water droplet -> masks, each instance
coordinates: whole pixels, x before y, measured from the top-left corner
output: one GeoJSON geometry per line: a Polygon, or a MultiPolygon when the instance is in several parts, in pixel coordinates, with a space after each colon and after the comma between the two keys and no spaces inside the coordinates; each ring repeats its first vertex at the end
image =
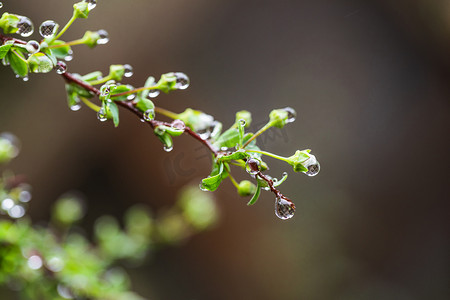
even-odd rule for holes
{"type": "Polygon", "coordinates": [[[320,165],[315,156],[310,154],[310,158],[304,163],[303,164],[308,170],[307,172],[303,172],[307,175],[310,176],[316,176],[320,171],[320,165]]]}
{"type": "Polygon", "coordinates": [[[97,1],[95,0],[84,0],[84,2],[88,3],[88,9],[89,11],[95,8],[97,4],[97,1]]]}
{"type": "Polygon", "coordinates": [[[3,6],[3,3],[1,1],[0,3],[0,8],[4,7],[3,6]]]}
{"type": "Polygon", "coordinates": [[[164,145],[163,150],[167,152],[169,152],[173,150],[173,146],[167,147],[169,146],[164,145]]]}
{"type": "MultiPolygon", "coordinates": [[[[267,191],[270,191],[270,188],[267,182],[266,181],[261,179],[261,184],[263,189],[267,191]]],[[[276,182],[277,179],[275,178],[273,178],[269,175],[265,175],[267,179],[272,180],[274,182],[276,182]]],[[[260,180],[259,178],[258,180],[260,180]]]]}
{"type": "Polygon", "coordinates": [[[181,72],[175,72],[174,74],[176,77],[176,81],[175,88],[183,90],[189,87],[190,81],[187,75],[181,72]]]}
{"type": "Polygon", "coordinates": [[[135,99],[136,98],[136,94],[131,94],[127,96],[127,100],[129,100],[130,101],[135,99]]]}
{"type": "Polygon", "coordinates": [[[286,123],[291,123],[295,121],[296,119],[297,114],[295,110],[293,108],[289,107],[286,107],[282,110],[284,110],[288,113],[288,117],[286,121],[286,123]]]}
{"type": "Polygon", "coordinates": [[[42,258],[37,255],[33,255],[28,258],[27,264],[30,269],[36,270],[41,268],[43,264],[42,258]]]}
{"type": "Polygon", "coordinates": [[[78,104],[74,104],[70,106],[70,110],[72,111],[76,111],[80,110],[82,106],[80,105],[82,104],[76,103],[78,104]]]}
{"type": "Polygon", "coordinates": [[[111,88],[110,90],[110,85],[106,83],[107,84],[102,85],[100,88],[100,96],[102,97],[106,97],[110,94],[111,88]]]}
{"type": "Polygon", "coordinates": [[[124,67],[124,76],[127,77],[131,77],[133,74],[133,69],[131,65],[127,64],[125,64],[124,67]]]}
{"type": "Polygon", "coordinates": [[[145,121],[150,121],[154,119],[155,117],[155,111],[152,107],[152,109],[148,109],[148,110],[144,112],[143,117],[145,121]]]}
{"type": "Polygon", "coordinates": [[[58,74],[63,74],[67,71],[67,67],[66,63],[65,63],[61,61],[59,61],[55,67],[57,75],[58,74]]]}
{"type": "Polygon", "coordinates": [[[25,208],[20,205],[14,205],[10,210],[9,208],[8,213],[10,217],[15,218],[20,218],[24,216],[25,214],[25,208]]]}
{"type": "Polygon", "coordinates": [[[107,120],[107,114],[104,109],[105,108],[101,108],[97,113],[97,118],[102,122],[103,122],[107,120]]]}
{"type": "Polygon", "coordinates": [[[73,299],[74,297],[74,296],[69,288],[61,284],[58,284],[57,289],[58,295],[65,299],[73,299]]]}
{"type": "Polygon", "coordinates": [[[13,202],[15,201],[9,198],[7,198],[3,200],[1,204],[1,208],[6,211],[7,211],[13,207],[14,207],[15,203],[13,202]]]}
{"type": "Polygon", "coordinates": [[[68,53],[64,58],[64,60],[68,62],[73,60],[73,50],[70,49],[68,52],[68,53]]]}
{"type": "Polygon", "coordinates": [[[3,132],[5,133],[0,134],[0,139],[8,141],[12,147],[12,157],[16,157],[19,154],[21,146],[19,139],[14,135],[8,132],[3,132]]]}
{"type": "Polygon", "coordinates": [[[247,159],[246,164],[246,171],[251,175],[255,175],[259,172],[260,164],[261,164],[260,161],[254,158],[249,158],[251,159],[247,159]]]}
{"type": "Polygon", "coordinates": [[[31,21],[28,17],[23,16],[19,16],[20,18],[19,22],[17,24],[18,31],[16,32],[18,33],[23,37],[29,37],[34,31],[34,27],[31,21]]]}
{"type": "Polygon", "coordinates": [[[60,272],[64,267],[64,262],[61,258],[54,256],[56,257],[50,257],[52,258],[48,259],[46,264],[47,264],[48,269],[52,271],[53,272],[60,272]]]}
{"type": "Polygon", "coordinates": [[[220,150],[222,151],[226,151],[229,149],[226,147],[221,147],[220,150]]]}
{"type": "Polygon", "coordinates": [[[289,219],[293,217],[295,212],[295,206],[293,202],[283,197],[277,196],[275,202],[275,213],[277,217],[283,220],[285,220],[289,219]]]}
{"type": "Polygon", "coordinates": [[[200,182],[199,187],[202,191],[210,191],[208,189],[204,187],[203,182],[200,182]]]}
{"type": "Polygon", "coordinates": [[[23,202],[25,203],[30,201],[32,197],[31,193],[29,191],[25,190],[19,193],[19,201],[23,202]]]}
{"type": "Polygon", "coordinates": [[[52,37],[56,32],[58,27],[58,25],[55,21],[51,20],[46,20],[48,21],[45,21],[40,25],[39,30],[40,35],[44,38],[52,37]]]}
{"type": "Polygon", "coordinates": [[[153,98],[157,97],[160,93],[160,90],[156,89],[153,89],[149,90],[148,98],[149,96],[149,98],[153,98]]]}
{"type": "Polygon", "coordinates": [[[100,29],[102,30],[98,30],[97,33],[99,35],[99,39],[97,40],[97,44],[105,44],[109,42],[108,33],[106,30],[100,29]]]}
{"type": "Polygon", "coordinates": [[[22,76],[22,80],[25,82],[29,81],[29,77],[28,76],[24,76],[23,78],[22,76]]]}
{"type": "Polygon", "coordinates": [[[9,66],[10,65],[9,61],[5,58],[2,59],[2,64],[5,66],[9,66]]]}
{"type": "Polygon", "coordinates": [[[239,121],[241,125],[241,126],[245,127],[246,123],[247,122],[243,119],[240,119],[239,121]]]}
{"type": "Polygon", "coordinates": [[[39,51],[40,49],[40,45],[37,41],[33,40],[30,40],[26,45],[26,50],[31,54],[33,54],[39,51]]]}
{"type": "Polygon", "coordinates": [[[171,125],[173,126],[171,127],[181,130],[185,130],[185,126],[186,127],[184,122],[180,120],[176,119],[178,120],[174,120],[171,125]]]}

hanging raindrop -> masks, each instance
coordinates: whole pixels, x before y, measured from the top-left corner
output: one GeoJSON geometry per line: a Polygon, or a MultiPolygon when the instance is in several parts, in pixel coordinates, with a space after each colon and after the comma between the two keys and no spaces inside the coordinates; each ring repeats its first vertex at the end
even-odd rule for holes
{"type": "Polygon", "coordinates": [[[145,121],[150,121],[154,119],[155,117],[155,111],[152,107],[152,109],[148,109],[148,110],[144,112],[143,117],[145,121]]]}
{"type": "Polygon", "coordinates": [[[173,146],[170,146],[164,145],[163,148],[164,151],[169,152],[173,150],[173,146]]]}
{"type": "Polygon", "coordinates": [[[73,60],[73,50],[70,49],[67,54],[64,58],[65,61],[69,62],[69,61],[73,60]]]}
{"type": "Polygon", "coordinates": [[[28,76],[24,76],[23,78],[22,76],[22,80],[25,82],[29,81],[29,77],[28,76]]]}
{"type": "Polygon", "coordinates": [[[293,202],[289,200],[288,200],[282,196],[277,196],[275,202],[275,213],[277,217],[283,220],[285,220],[289,219],[293,217],[295,212],[295,206],[293,202]]]}
{"type": "Polygon", "coordinates": [[[34,27],[31,21],[28,17],[23,16],[19,16],[20,18],[19,22],[17,24],[18,31],[16,32],[18,33],[23,37],[29,37],[34,31],[34,27]]]}
{"type": "Polygon", "coordinates": [[[107,119],[107,114],[104,109],[105,108],[101,108],[98,112],[97,114],[97,118],[102,122],[106,121],[107,119]]]}
{"type": "Polygon", "coordinates": [[[102,29],[100,30],[98,30],[97,33],[99,35],[99,39],[97,40],[97,44],[105,44],[109,42],[108,33],[108,32],[102,29]]]}
{"type": "Polygon", "coordinates": [[[200,182],[199,186],[200,190],[205,191],[210,191],[208,189],[204,187],[203,182],[200,182]]]}
{"type": "Polygon", "coordinates": [[[125,64],[124,67],[124,76],[127,77],[131,77],[133,74],[133,69],[131,65],[127,64],[125,64]]]}
{"type": "Polygon", "coordinates": [[[150,90],[149,91],[148,96],[149,98],[153,98],[157,97],[160,93],[160,90],[156,89],[152,89],[150,90]]]}
{"type": "Polygon", "coordinates": [[[48,21],[45,21],[40,25],[39,30],[40,35],[44,38],[52,37],[55,34],[58,27],[58,25],[55,21],[51,20],[46,20],[48,21]]]}
{"type": "Polygon", "coordinates": [[[243,119],[240,119],[239,121],[241,125],[241,126],[245,127],[246,123],[247,122],[243,119]]]}
{"type": "Polygon", "coordinates": [[[310,176],[316,176],[320,171],[320,165],[315,156],[310,154],[310,158],[305,162],[303,164],[308,170],[307,172],[303,172],[307,175],[310,176]]]}
{"type": "Polygon", "coordinates": [[[259,160],[252,158],[251,158],[246,161],[246,171],[251,175],[255,175],[259,172],[260,164],[261,164],[259,160]]]}
{"type": "Polygon", "coordinates": [[[88,5],[88,9],[89,11],[95,8],[97,4],[97,1],[95,0],[84,0],[84,3],[85,1],[88,5]]]}
{"type": "Polygon", "coordinates": [[[61,61],[59,61],[55,67],[57,75],[58,74],[63,74],[67,71],[67,67],[66,63],[65,63],[61,61]]]}
{"type": "Polygon", "coordinates": [[[30,40],[26,45],[26,50],[31,54],[33,54],[39,51],[40,49],[40,45],[37,41],[33,40],[30,40]]]}
{"type": "Polygon", "coordinates": [[[176,81],[175,88],[183,90],[189,87],[190,81],[187,75],[181,72],[175,72],[174,74],[176,78],[176,81]]]}
{"type": "Polygon", "coordinates": [[[296,119],[297,114],[295,110],[293,108],[289,107],[286,107],[282,110],[284,110],[288,113],[288,117],[286,121],[286,123],[291,123],[295,121],[296,119]]]}

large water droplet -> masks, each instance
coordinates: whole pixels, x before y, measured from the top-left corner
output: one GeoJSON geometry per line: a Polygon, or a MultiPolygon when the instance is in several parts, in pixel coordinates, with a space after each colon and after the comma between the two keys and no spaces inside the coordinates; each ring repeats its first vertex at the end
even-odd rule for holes
{"type": "Polygon", "coordinates": [[[5,133],[0,134],[0,139],[5,140],[9,142],[12,148],[12,157],[16,157],[19,153],[20,152],[21,144],[18,138],[14,135],[8,132],[3,132],[5,133]]]}
{"type": "Polygon", "coordinates": [[[289,107],[286,107],[282,110],[284,110],[288,113],[288,117],[286,121],[286,123],[290,123],[295,121],[296,119],[297,114],[295,110],[293,108],[289,107]]]}
{"type": "Polygon", "coordinates": [[[131,77],[133,74],[133,69],[131,65],[127,64],[125,64],[124,67],[124,76],[127,77],[131,77]]]}
{"type": "Polygon", "coordinates": [[[67,67],[66,63],[65,63],[61,61],[59,61],[55,67],[57,75],[58,74],[63,74],[67,71],[67,67]]]}
{"type": "Polygon", "coordinates": [[[97,113],[97,118],[102,122],[103,122],[107,120],[107,114],[104,109],[105,108],[101,108],[97,113]]]}
{"type": "Polygon", "coordinates": [[[310,154],[310,158],[304,163],[303,164],[308,170],[307,172],[303,172],[307,175],[310,176],[316,176],[320,171],[320,165],[315,156],[310,154]]]}
{"type": "Polygon", "coordinates": [[[149,91],[148,96],[149,98],[153,98],[157,97],[160,93],[160,90],[156,89],[152,89],[150,90],[149,91]]]}
{"type": "Polygon", "coordinates": [[[33,54],[39,51],[40,49],[40,45],[37,41],[33,40],[30,40],[26,45],[26,50],[31,54],[33,54]]]}
{"type": "Polygon", "coordinates": [[[20,18],[19,22],[17,24],[18,31],[16,32],[18,33],[23,37],[29,37],[34,31],[34,27],[31,21],[28,17],[23,16],[19,16],[20,18]]]}
{"type": "Polygon", "coordinates": [[[82,104],[77,103],[75,104],[74,104],[69,107],[71,111],[76,111],[80,110],[82,106],[80,105],[82,104]]]}
{"type": "Polygon", "coordinates": [[[259,171],[260,167],[260,163],[261,164],[259,160],[252,158],[248,159],[247,158],[246,165],[246,171],[251,175],[256,175],[259,171]]]}
{"type": "Polygon", "coordinates": [[[188,88],[190,81],[187,75],[181,72],[175,72],[174,74],[176,77],[176,81],[175,88],[183,90],[184,89],[188,88]]]}
{"type": "Polygon", "coordinates": [[[97,4],[97,1],[95,0],[84,0],[84,2],[88,3],[88,9],[89,11],[95,8],[97,4]]]}
{"type": "Polygon", "coordinates": [[[39,30],[40,35],[45,38],[51,37],[55,34],[58,27],[58,25],[55,21],[51,20],[46,20],[48,21],[45,21],[40,25],[39,30]]]}
{"type": "Polygon", "coordinates": [[[106,30],[100,29],[102,30],[98,30],[97,33],[99,35],[99,39],[97,40],[97,44],[105,44],[109,42],[108,33],[106,30]]]}
{"type": "Polygon", "coordinates": [[[152,107],[152,109],[148,109],[148,110],[144,112],[143,117],[145,121],[150,121],[154,119],[155,117],[155,111],[152,107]]]}
{"type": "Polygon", "coordinates": [[[185,130],[185,126],[186,127],[184,122],[180,120],[176,119],[178,120],[175,120],[171,123],[172,127],[180,130],[185,130]]]}
{"type": "Polygon", "coordinates": [[[285,220],[289,219],[293,217],[295,212],[295,206],[293,202],[282,197],[278,196],[275,201],[275,213],[277,217],[283,220],[285,220]]]}
{"type": "Polygon", "coordinates": [[[37,255],[33,255],[28,258],[27,264],[30,269],[36,270],[41,268],[43,264],[42,258],[37,255]]]}
{"type": "Polygon", "coordinates": [[[15,205],[10,209],[9,208],[8,213],[10,217],[18,219],[19,218],[23,217],[25,214],[25,210],[23,206],[19,205],[15,205]]]}

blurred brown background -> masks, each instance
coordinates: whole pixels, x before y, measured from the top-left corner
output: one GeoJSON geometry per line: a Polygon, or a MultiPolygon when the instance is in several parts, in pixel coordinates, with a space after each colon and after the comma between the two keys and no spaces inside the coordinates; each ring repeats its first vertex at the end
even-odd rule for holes
{"type": "MultiPolygon", "coordinates": [[[[297,121],[280,133],[272,132],[262,141],[267,150],[289,156],[297,149],[311,148],[321,162],[322,172],[313,178],[291,173],[282,190],[296,201],[298,211],[293,220],[282,222],[273,215],[273,196],[265,192],[255,207],[248,208],[227,182],[217,194],[223,220],[216,229],[196,236],[183,246],[156,253],[148,264],[131,272],[135,290],[151,299],[449,299],[449,292],[449,148],[450,0],[375,1],[337,0],[292,1],[182,0],[101,0],[89,19],[78,21],[67,34],[66,39],[79,38],[85,30],[106,29],[110,34],[110,43],[93,50],[82,47],[76,48],[74,60],[68,64],[69,71],[83,74],[95,70],[107,71],[110,63],[130,63],[136,71],[129,83],[139,87],[149,74],[157,76],[168,71],[183,71],[191,77],[191,85],[187,90],[157,97],[156,103],[178,112],[189,106],[214,115],[226,125],[233,123],[234,112],[243,109],[252,110],[255,124],[263,124],[272,108],[293,106],[299,114],[297,121]]],[[[103,213],[118,215],[133,203],[146,203],[155,209],[172,204],[179,188],[208,174],[209,163],[204,151],[186,136],[176,139],[174,152],[167,154],[149,129],[129,114],[122,112],[120,128],[114,129],[110,122],[100,123],[88,108],[73,113],[67,108],[62,79],[55,72],[47,76],[33,75],[28,83],[17,80],[8,68],[0,68],[0,131],[11,131],[22,140],[22,153],[10,167],[18,173],[26,174],[34,188],[30,214],[36,222],[48,218],[50,204],[65,191],[76,189],[87,195],[89,209],[87,224],[103,213]]],[[[72,1],[50,0],[3,0],[3,10],[31,17],[36,27],[44,20],[53,19],[62,25],[70,18],[72,1]]],[[[289,167],[272,162],[272,174],[276,176],[289,167]]]]}

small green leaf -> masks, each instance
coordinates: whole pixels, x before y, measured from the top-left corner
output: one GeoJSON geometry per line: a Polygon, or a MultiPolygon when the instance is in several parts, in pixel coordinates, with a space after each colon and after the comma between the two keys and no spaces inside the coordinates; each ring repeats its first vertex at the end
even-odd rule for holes
{"type": "Polygon", "coordinates": [[[102,72],[98,71],[94,71],[94,72],[89,73],[81,77],[82,80],[85,81],[90,81],[97,80],[103,76],[102,72]]]}
{"type": "Polygon", "coordinates": [[[97,32],[90,31],[86,31],[83,37],[82,38],[84,44],[91,48],[93,48],[97,45],[97,41],[101,38],[99,33],[97,32]]]}
{"type": "Polygon", "coordinates": [[[7,34],[11,34],[15,33],[19,30],[18,29],[17,25],[20,20],[19,16],[14,14],[10,14],[6,12],[5,12],[0,19],[0,28],[2,28],[4,33],[7,34]]]}
{"type": "Polygon", "coordinates": [[[232,160],[237,160],[246,158],[250,156],[248,153],[246,153],[244,149],[240,149],[229,155],[218,157],[218,161],[223,162],[229,161],[232,160]]]}
{"type": "Polygon", "coordinates": [[[255,204],[259,197],[260,196],[261,188],[260,182],[258,180],[256,190],[253,196],[247,204],[248,205],[250,206],[251,205],[255,204]]]}
{"type": "Polygon", "coordinates": [[[22,77],[25,77],[28,73],[28,63],[21,54],[18,54],[21,52],[16,52],[13,50],[8,52],[7,57],[10,63],[11,68],[12,68],[15,73],[16,74],[22,77]]]}
{"type": "Polygon", "coordinates": [[[216,174],[203,179],[202,180],[202,187],[207,190],[210,191],[215,191],[219,186],[223,178],[222,176],[224,168],[224,164],[220,162],[219,167],[217,175],[216,172],[213,168],[213,172],[211,174],[216,174]]]}
{"type": "Polygon", "coordinates": [[[136,106],[140,111],[145,113],[147,111],[151,109],[154,109],[154,104],[151,100],[144,98],[138,97],[137,99],[136,106]]]}
{"type": "Polygon", "coordinates": [[[111,114],[113,121],[115,127],[118,127],[119,123],[119,110],[117,104],[113,103],[115,102],[110,102],[108,106],[109,111],[111,114]]]}
{"type": "Polygon", "coordinates": [[[241,119],[245,121],[246,122],[245,126],[247,129],[250,125],[252,121],[251,113],[249,111],[243,110],[238,112],[237,111],[236,116],[235,123],[238,124],[241,119]]]}
{"type": "Polygon", "coordinates": [[[235,128],[231,128],[227,130],[221,135],[219,137],[214,144],[216,146],[219,148],[223,147],[232,148],[236,146],[238,144],[239,140],[239,133],[237,129],[235,128]]]}
{"type": "MultiPolygon", "coordinates": [[[[71,55],[71,47],[66,45],[58,47],[55,48],[52,48],[51,51],[56,58],[59,59],[63,59],[68,56],[71,55]]],[[[55,40],[49,45],[61,45],[65,44],[65,42],[60,40],[55,40]]]]}
{"type": "Polygon", "coordinates": [[[126,98],[130,95],[126,95],[115,97],[113,96],[121,93],[130,91],[131,89],[129,86],[125,85],[118,85],[111,93],[111,99],[114,100],[123,101],[128,99],[126,98]]]}
{"type": "Polygon", "coordinates": [[[0,59],[3,59],[10,50],[12,46],[12,44],[6,44],[1,46],[0,47],[0,59]]]}
{"type": "MultiPolygon", "coordinates": [[[[144,85],[145,88],[154,86],[155,84],[155,78],[153,76],[149,76],[146,81],[144,85]]],[[[140,92],[139,95],[142,98],[147,98],[150,92],[150,90],[144,90],[140,92]]]]}

